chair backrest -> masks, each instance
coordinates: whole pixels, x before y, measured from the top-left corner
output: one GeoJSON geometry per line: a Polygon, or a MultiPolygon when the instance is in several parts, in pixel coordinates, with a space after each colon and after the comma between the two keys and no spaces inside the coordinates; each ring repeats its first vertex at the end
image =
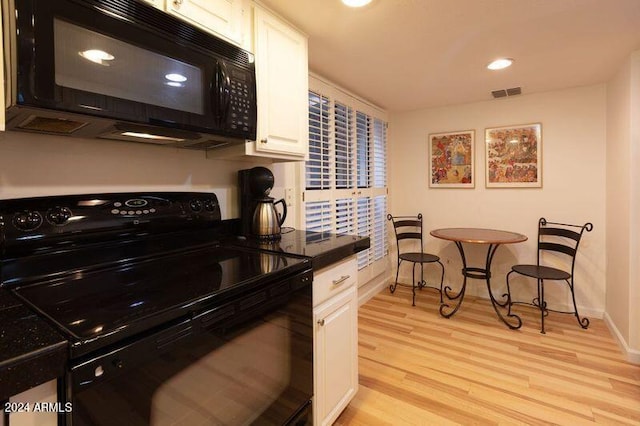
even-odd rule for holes
{"type": "Polygon", "coordinates": [[[387,215],[387,219],[392,222],[397,244],[396,243],[398,256],[401,254],[400,243],[402,241],[412,240],[416,242],[419,241],[421,253],[423,249],[422,215],[420,212],[417,216],[393,216],[389,214],[387,215]]]}
{"type": "Polygon", "coordinates": [[[540,261],[541,253],[545,251],[558,252],[568,255],[571,259],[571,274],[573,277],[576,256],[582,236],[585,231],[590,232],[593,228],[592,223],[586,223],[583,225],[577,225],[549,222],[544,218],[539,218],[538,241],[538,247],[537,264],[540,265],[540,261]]]}

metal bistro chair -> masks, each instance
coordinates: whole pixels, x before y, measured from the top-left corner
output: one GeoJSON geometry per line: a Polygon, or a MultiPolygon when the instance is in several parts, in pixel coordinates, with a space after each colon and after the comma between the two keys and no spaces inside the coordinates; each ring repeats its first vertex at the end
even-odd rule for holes
{"type": "Polygon", "coordinates": [[[442,289],[444,274],[444,267],[438,256],[432,254],[424,253],[423,248],[422,213],[415,216],[393,216],[388,214],[387,219],[393,223],[394,231],[396,237],[397,255],[398,262],[395,283],[389,287],[391,293],[394,293],[398,284],[399,269],[402,261],[413,262],[412,287],[412,305],[415,306],[416,287],[420,289],[427,287],[437,289],[440,293],[440,301],[442,304],[442,289]],[[439,288],[426,285],[423,267],[424,263],[438,263],[442,270],[441,279],[439,288]],[[405,242],[408,241],[419,242],[421,252],[402,252],[400,247],[401,241],[405,242]],[[415,266],[420,263],[420,280],[416,286],[415,274],[415,266]]]}
{"type": "Polygon", "coordinates": [[[593,224],[575,225],[549,222],[544,218],[540,218],[538,228],[537,264],[520,264],[512,266],[512,270],[506,275],[508,312],[511,315],[511,308],[513,304],[525,304],[534,306],[540,309],[541,315],[541,333],[545,334],[544,318],[551,312],[574,314],[580,326],[585,329],[589,327],[589,319],[585,317],[580,318],[576,304],[574,286],[574,276],[575,262],[579,244],[584,231],[590,232],[593,228],[593,224]],[[570,289],[573,303],[574,311],[560,311],[548,309],[544,297],[544,280],[564,281],[570,289]],[[531,303],[523,302],[512,302],[509,278],[514,273],[537,279],[537,295],[531,303]],[[554,252],[568,255],[571,262],[570,272],[553,267],[540,265],[543,252],[554,252]],[[577,228],[577,231],[571,228],[577,228]]]}

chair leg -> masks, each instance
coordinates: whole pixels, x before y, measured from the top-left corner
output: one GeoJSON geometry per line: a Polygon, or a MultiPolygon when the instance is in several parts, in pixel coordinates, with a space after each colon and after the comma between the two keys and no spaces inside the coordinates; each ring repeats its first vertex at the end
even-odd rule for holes
{"type": "Polygon", "coordinates": [[[587,329],[589,325],[589,319],[585,317],[581,318],[580,318],[577,307],[575,299],[574,287],[572,281],[571,283],[567,280],[565,280],[567,283],[569,287],[571,292],[574,309],[575,316],[579,324],[583,329],[587,329]]]}
{"type": "Polygon", "coordinates": [[[514,271],[512,270],[507,274],[506,279],[507,293],[502,296],[507,298],[506,303],[508,309],[507,316],[510,316],[511,314],[512,300],[510,290],[510,284],[509,280],[510,276],[514,271]]]}
{"type": "Polygon", "coordinates": [[[445,273],[443,264],[439,261],[437,261],[441,268],[441,272],[440,291],[439,289],[440,297],[440,303],[442,306],[443,302],[443,287],[444,271],[445,273]]]}
{"type": "Polygon", "coordinates": [[[398,282],[399,270],[401,262],[400,258],[398,261],[397,268],[395,283],[396,284],[390,285],[389,289],[392,294],[395,292],[398,282]]]}
{"type": "Polygon", "coordinates": [[[416,263],[413,263],[412,282],[412,306],[415,306],[415,297],[416,295],[415,290],[416,286],[415,279],[415,269],[416,263]]]}
{"type": "Polygon", "coordinates": [[[540,279],[538,281],[538,288],[539,300],[541,316],[541,332],[542,334],[546,334],[545,330],[544,321],[546,310],[546,303],[544,300],[544,280],[540,279]]]}

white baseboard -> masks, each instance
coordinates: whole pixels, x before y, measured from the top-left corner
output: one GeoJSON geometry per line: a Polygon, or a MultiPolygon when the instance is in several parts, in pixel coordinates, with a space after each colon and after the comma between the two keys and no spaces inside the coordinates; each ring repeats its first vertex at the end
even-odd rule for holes
{"type": "Polygon", "coordinates": [[[627,361],[634,364],[640,364],[640,351],[630,348],[620,332],[617,328],[609,315],[605,312],[603,317],[605,323],[617,341],[621,349],[625,355],[627,361]]]}
{"type": "Polygon", "coordinates": [[[362,285],[358,287],[358,301],[359,307],[365,303],[372,298],[377,294],[383,289],[388,287],[389,283],[389,276],[385,273],[383,273],[362,285]]]}

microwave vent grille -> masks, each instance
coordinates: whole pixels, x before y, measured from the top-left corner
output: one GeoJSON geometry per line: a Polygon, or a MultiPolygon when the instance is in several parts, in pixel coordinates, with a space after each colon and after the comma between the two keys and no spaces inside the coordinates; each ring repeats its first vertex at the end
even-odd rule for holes
{"type": "Polygon", "coordinates": [[[218,52],[228,59],[243,67],[252,66],[248,52],[230,43],[183,22],[179,19],[158,10],[152,6],[135,1],[125,0],[76,0],[85,4],[89,4],[98,9],[103,10],[145,26],[155,31],[162,28],[162,33],[173,40],[177,37],[194,45],[211,51],[218,52]]]}
{"type": "Polygon", "coordinates": [[[25,130],[51,133],[69,135],[75,132],[88,124],[88,123],[68,119],[32,116],[16,127],[25,130]]]}

